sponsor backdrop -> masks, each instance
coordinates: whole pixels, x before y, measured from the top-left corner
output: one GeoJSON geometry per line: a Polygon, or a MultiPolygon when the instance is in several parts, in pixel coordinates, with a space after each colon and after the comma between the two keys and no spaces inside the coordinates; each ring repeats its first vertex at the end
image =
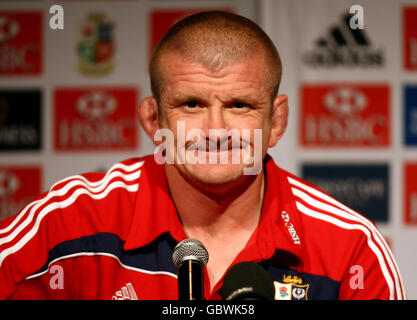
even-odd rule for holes
{"type": "Polygon", "coordinates": [[[136,109],[140,100],[150,94],[147,66],[151,52],[160,38],[172,24],[188,14],[209,9],[216,9],[239,13],[257,21],[271,37],[280,52],[284,67],[280,92],[289,95],[290,115],[288,131],[276,148],[269,150],[279,165],[317,185],[375,222],[390,245],[398,262],[409,298],[417,300],[417,106],[417,3],[406,0],[314,0],[236,0],[222,1],[104,0],[59,0],[6,1],[0,1],[0,220],[10,216],[62,178],[83,172],[107,170],[113,163],[131,157],[154,153],[153,145],[140,127],[136,118],[136,109]],[[50,8],[58,3],[63,9],[63,25],[59,24],[50,8]],[[359,5],[356,11],[348,12],[353,5],[359,5]]]}

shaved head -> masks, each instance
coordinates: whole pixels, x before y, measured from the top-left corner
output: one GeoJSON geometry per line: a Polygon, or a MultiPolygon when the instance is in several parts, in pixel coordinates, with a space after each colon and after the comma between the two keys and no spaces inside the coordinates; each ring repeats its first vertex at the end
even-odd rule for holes
{"type": "Polygon", "coordinates": [[[192,15],[180,21],[171,28],[159,42],[151,58],[150,67],[151,88],[153,96],[160,102],[160,94],[164,84],[164,74],[162,66],[164,60],[163,56],[169,54],[178,54],[189,62],[201,64],[211,72],[216,73],[226,66],[254,57],[263,60],[265,68],[264,73],[266,85],[270,91],[272,100],[277,94],[281,78],[282,68],[278,52],[272,41],[260,27],[252,21],[242,16],[226,12],[211,11],[192,15]]]}

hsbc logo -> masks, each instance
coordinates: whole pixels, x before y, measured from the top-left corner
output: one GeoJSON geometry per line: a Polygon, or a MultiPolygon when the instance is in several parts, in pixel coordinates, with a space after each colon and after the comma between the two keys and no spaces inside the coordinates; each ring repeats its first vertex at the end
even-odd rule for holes
{"type": "Polygon", "coordinates": [[[42,67],[42,52],[43,48],[42,31],[42,16],[41,12],[35,11],[0,11],[0,75],[31,75],[41,73],[42,67]]]}
{"type": "Polygon", "coordinates": [[[383,85],[357,85],[346,84],[342,85],[305,85],[302,89],[301,136],[301,144],[310,147],[335,147],[339,146],[348,147],[380,147],[389,145],[390,129],[389,96],[388,87],[383,85]]]}
{"type": "Polygon", "coordinates": [[[409,210],[407,213],[407,219],[408,221],[417,222],[417,190],[416,192],[410,193],[410,194],[407,200],[408,200],[408,204],[409,210]]]}
{"type": "Polygon", "coordinates": [[[84,151],[93,150],[114,151],[118,150],[133,149],[137,147],[138,136],[138,132],[136,119],[137,93],[134,88],[119,88],[115,89],[105,88],[96,88],[92,89],[78,88],[65,88],[55,90],[55,134],[54,141],[55,149],[59,151],[71,151],[80,150],[84,151]]]}
{"type": "Polygon", "coordinates": [[[38,167],[24,167],[4,166],[0,166],[0,221],[16,213],[32,201],[41,193],[41,169],[38,167]]]}
{"type": "Polygon", "coordinates": [[[0,171],[0,197],[3,197],[8,196],[14,193],[19,187],[19,181],[17,177],[13,174],[9,172],[4,171],[0,171]]]}
{"type": "Polygon", "coordinates": [[[404,7],[403,10],[403,57],[403,65],[406,70],[411,71],[417,71],[417,7],[404,7]]]}
{"type": "Polygon", "coordinates": [[[14,19],[11,18],[7,16],[0,16],[0,42],[4,42],[9,40],[13,38],[18,34],[19,30],[19,26],[14,19]]]}
{"type": "Polygon", "coordinates": [[[77,103],[77,111],[82,115],[91,120],[98,120],[108,116],[115,111],[117,102],[111,95],[101,92],[93,92],[85,95],[80,98],[77,103]]]}
{"type": "Polygon", "coordinates": [[[357,113],[360,113],[366,107],[367,101],[366,96],[360,91],[356,89],[352,88],[339,88],[329,91],[324,98],[324,105],[327,110],[341,117],[346,116],[353,116],[357,113]]]}

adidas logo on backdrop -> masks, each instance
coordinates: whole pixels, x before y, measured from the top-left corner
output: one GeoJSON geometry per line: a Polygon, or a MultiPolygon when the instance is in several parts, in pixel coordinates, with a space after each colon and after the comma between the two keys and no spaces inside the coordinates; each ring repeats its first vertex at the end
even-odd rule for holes
{"type": "Polygon", "coordinates": [[[336,67],[382,67],[385,62],[383,50],[374,47],[366,33],[366,29],[350,29],[349,22],[352,16],[351,14],[344,14],[339,24],[330,26],[327,33],[323,36],[319,37],[314,43],[314,48],[306,52],[303,56],[303,62],[310,67],[318,68],[325,67],[329,68],[336,67]]]}

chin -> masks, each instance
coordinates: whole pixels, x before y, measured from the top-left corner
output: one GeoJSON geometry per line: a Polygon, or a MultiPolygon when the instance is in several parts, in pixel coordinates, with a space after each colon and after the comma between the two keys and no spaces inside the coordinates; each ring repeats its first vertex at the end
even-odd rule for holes
{"type": "Polygon", "coordinates": [[[201,185],[211,185],[219,187],[222,186],[230,185],[243,179],[248,178],[245,174],[245,169],[252,167],[253,164],[246,165],[242,159],[242,154],[240,149],[234,149],[232,150],[218,152],[214,152],[213,154],[200,151],[200,158],[196,158],[198,154],[194,151],[189,151],[187,152],[185,164],[180,165],[179,169],[186,178],[188,180],[201,185]],[[209,159],[214,154],[213,163],[209,163],[209,159]],[[225,156],[221,162],[221,155],[225,156]],[[193,158],[188,156],[193,155],[193,158]]]}
{"type": "Polygon", "coordinates": [[[238,164],[184,164],[184,172],[188,177],[197,182],[203,184],[222,185],[235,182],[244,176],[244,165],[238,164]]]}

